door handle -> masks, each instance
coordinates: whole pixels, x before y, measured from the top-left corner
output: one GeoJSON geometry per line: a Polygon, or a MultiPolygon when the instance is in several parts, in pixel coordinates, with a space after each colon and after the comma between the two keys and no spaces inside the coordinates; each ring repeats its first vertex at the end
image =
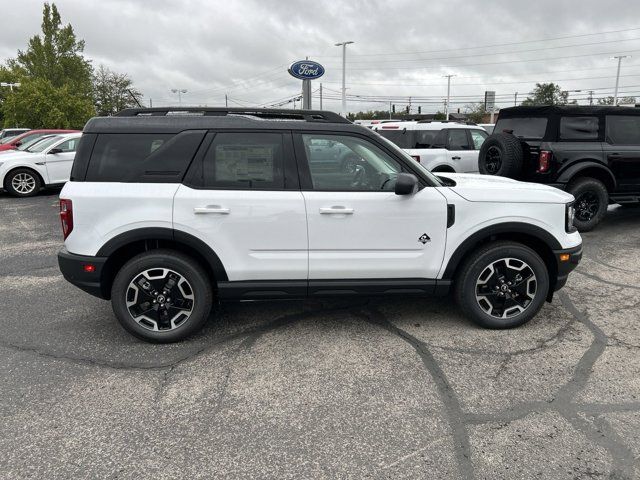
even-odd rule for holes
{"type": "Polygon", "coordinates": [[[319,210],[321,214],[347,214],[349,215],[354,213],[354,209],[341,206],[333,206],[331,207],[321,207],[319,210]]]}
{"type": "Polygon", "coordinates": [[[454,156],[453,155],[452,160],[459,160],[462,158],[459,156],[454,156]]]}
{"type": "Polygon", "coordinates": [[[230,213],[230,209],[218,206],[206,206],[202,207],[195,207],[194,209],[194,213],[197,214],[225,214],[225,215],[230,213]]]}
{"type": "Polygon", "coordinates": [[[623,156],[622,154],[618,153],[612,153],[608,154],[608,157],[613,158],[619,158],[623,156]]]}

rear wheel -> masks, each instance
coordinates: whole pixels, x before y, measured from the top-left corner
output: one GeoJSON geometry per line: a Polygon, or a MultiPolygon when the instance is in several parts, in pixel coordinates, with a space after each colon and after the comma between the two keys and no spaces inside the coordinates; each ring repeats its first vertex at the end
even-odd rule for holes
{"type": "Polygon", "coordinates": [[[514,242],[496,242],[481,248],[469,257],[462,267],[456,280],[455,297],[463,312],[472,320],[479,325],[486,328],[510,328],[522,325],[534,317],[543,305],[549,289],[549,278],[546,266],[538,254],[527,246],[514,242]]]}
{"type": "Polygon", "coordinates": [[[589,231],[596,227],[604,218],[606,214],[609,201],[608,191],[603,183],[599,180],[587,177],[580,178],[572,182],[566,190],[575,197],[575,214],[574,225],[580,231],[584,232],[589,231]]]}
{"type": "Polygon", "coordinates": [[[42,183],[38,174],[34,171],[28,168],[19,168],[10,172],[5,178],[4,187],[7,192],[14,196],[21,197],[28,197],[36,195],[40,190],[42,186],[42,183]]]}
{"type": "Polygon", "coordinates": [[[212,288],[206,272],[190,257],[171,250],[156,250],[143,253],[133,258],[122,267],[116,276],[112,288],[112,306],[115,314],[122,326],[129,332],[137,337],[150,342],[165,343],[180,341],[198,331],[205,325],[211,310],[212,300],[212,288]]]}

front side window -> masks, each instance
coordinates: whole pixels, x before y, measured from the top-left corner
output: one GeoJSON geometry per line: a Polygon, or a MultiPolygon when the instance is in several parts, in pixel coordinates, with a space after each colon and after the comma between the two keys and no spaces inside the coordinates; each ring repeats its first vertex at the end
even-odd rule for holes
{"type": "Polygon", "coordinates": [[[599,122],[597,117],[589,116],[582,116],[580,117],[561,117],[560,122],[560,140],[595,140],[598,138],[599,122]]]}
{"type": "Polygon", "coordinates": [[[471,150],[468,139],[466,130],[460,129],[452,129],[448,131],[448,149],[453,151],[460,150],[471,150]]]}
{"type": "Polygon", "coordinates": [[[606,117],[606,132],[607,142],[616,145],[640,145],[640,116],[611,115],[606,117]]]}
{"type": "Polygon", "coordinates": [[[475,130],[471,129],[470,132],[473,144],[475,150],[479,150],[484,142],[488,135],[485,131],[479,130],[475,130]]]}
{"type": "Polygon", "coordinates": [[[308,161],[313,188],[317,190],[328,191],[393,191],[395,187],[395,179],[402,170],[400,163],[370,142],[360,138],[342,135],[304,134],[302,137],[308,161]],[[340,152],[337,157],[330,156],[335,150],[340,152]]]}
{"type": "Polygon", "coordinates": [[[210,188],[265,189],[284,189],[284,151],[283,136],[278,133],[257,133],[246,132],[242,133],[217,133],[208,151],[203,164],[204,186],[210,188]]]}
{"type": "Polygon", "coordinates": [[[79,138],[73,138],[61,143],[56,147],[55,148],[59,149],[64,153],[71,152],[75,152],[79,141],[79,138]]]}
{"type": "Polygon", "coordinates": [[[28,152],[37,153],[43,152],[46,149],[60,140],[61,140],[61,136],[54,136],[50,137],[45,137],[34,143],[29,147],[27,149],[28,152]]]}

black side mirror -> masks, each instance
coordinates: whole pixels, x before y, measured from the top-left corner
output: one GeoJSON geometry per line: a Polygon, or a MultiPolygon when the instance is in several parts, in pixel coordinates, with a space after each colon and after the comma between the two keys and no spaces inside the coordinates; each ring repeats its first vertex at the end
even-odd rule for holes
{"type": "Polygon", "coordinates": [[[406,173],[399,173],[397,176],[395,186],[395,195],[412,195],[418,191],[418,180],[416,176],[412,174],[406,173]]]}
{"type": "Polygon", "coordinates": [[[22,145],[22,141],[18,141],[13,144],[15,145],[13,146],[18,147],[22,145]]]}
{"type": "Polygon", "coordinates": [[[54,148],[50,150],[49,150],[48,154],[55,154],[62,153],[63,151],[62,149],[58,148],[54,148]]]}

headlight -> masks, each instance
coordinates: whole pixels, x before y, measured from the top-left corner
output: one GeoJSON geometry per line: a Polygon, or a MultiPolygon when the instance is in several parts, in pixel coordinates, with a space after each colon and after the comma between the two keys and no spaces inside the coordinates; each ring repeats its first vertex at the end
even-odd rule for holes
{"type": "Polygon", "coordinates": [[[565,229],[567,233],[572,233],[576,231],[576,227],[574,226],[575,210],[573,202],[566,205],[566,213],[565,217],[566,221],[565,225],[565,229]]]}

